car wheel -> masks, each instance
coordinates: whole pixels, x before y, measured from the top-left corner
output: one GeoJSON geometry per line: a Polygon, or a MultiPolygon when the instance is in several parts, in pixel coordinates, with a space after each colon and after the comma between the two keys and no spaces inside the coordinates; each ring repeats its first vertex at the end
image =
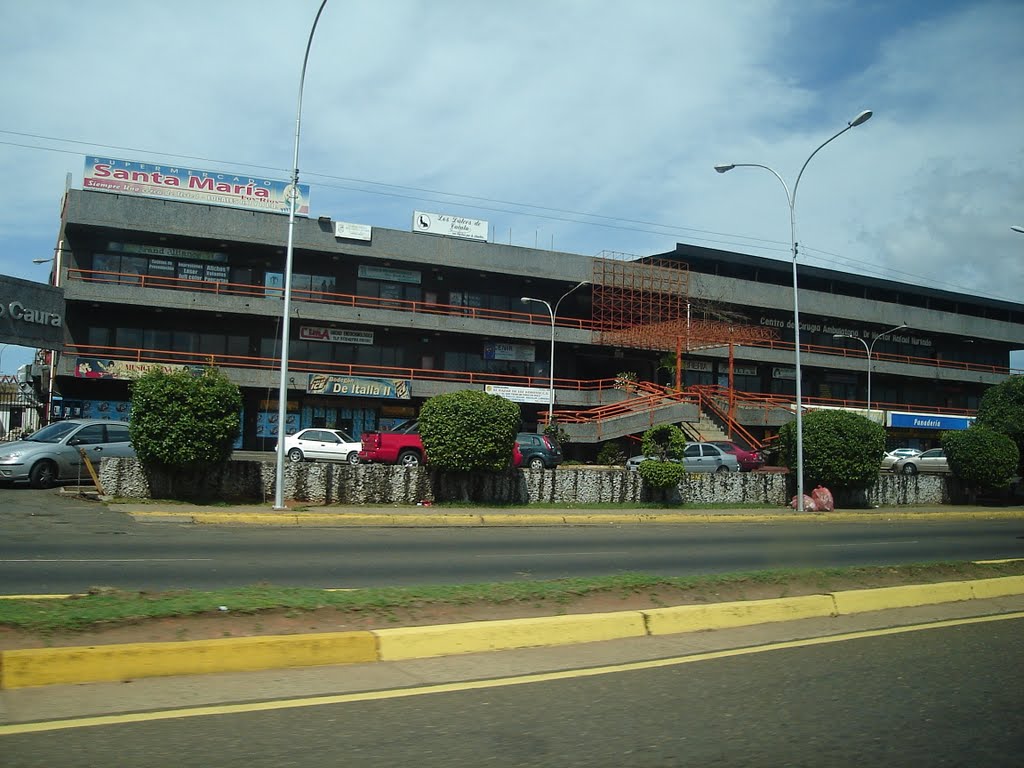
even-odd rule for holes
{"type": "Polygon", "coordinates": [[[291,462],[295,463],[299,463],[304,460],[304,456],[300,448],[292,448],[288,453],[288,457],[291,462]]]}
{"type": "Polygon", "coordinates": [[[353,451],[348,454],[347,459],[347,463],[351,465],[359,465],[360,461],[358,453],[359,452],[353,451]]]}
{"type": "Polygon", "coordinates": [[[421,459],[418,453],[414,451],[404,451],[398,455],[398,464],[407,467],[418,467],[421,463],[421,459]]]}
{"type": "Polygon", "coordinates": [[[902,467],[902,473],[906,475],[914,475],[918,474],[918,470],[915,464],[908,463],[902,467]]]}
{"type": "Polygon", "coordinates": [[[53,487],[57,480],[57,466],[52,462],[47,460],[43,460],[34,465],[31,470],[29,475],[30,487],[38,489],[48,489],[53,487]]]}
{"type": "Polygon", "coordinates": [[[528,465],[529,469],[534,470],[541,470],[545,469],[545,465],[543,459],[538,456],[534,456],[528,461],[528,465]]]}
{"type": "Polygon", "coordinates": [[[716,474],[719,473],[727,473],[730,471],[728,466],[724,465],[720,465],[716,470],[716,474]]]}

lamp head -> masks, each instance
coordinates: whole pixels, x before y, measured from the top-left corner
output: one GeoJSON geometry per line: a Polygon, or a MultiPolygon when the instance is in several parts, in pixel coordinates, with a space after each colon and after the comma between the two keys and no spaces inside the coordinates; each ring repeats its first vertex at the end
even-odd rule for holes
{"type": "Polygon", "coordinates": [[[1024,226],[1012,225],[1011,226],[1011,230],[1015,232],[1024,234],[1024,226]]]}
{"type": "Polygon", "coordinates": [[[871,110],[864,110],[857,115],[853,120],[849,122],[849,127],[856,127],[866,122],[872,117],[873,113],[871,110]]]}
{"type": "Polygon", "coordinates": [[[41,264],[53,261],[53,258],[35,258],[37,259],[32,259],[32,263],[37,264],[41,264]]]}
{"type": "Polygon", "coordinates": [[[534,300],[529,297],[524,297],[521,297],[521,303],[523,304],[527,304],[534,300]]]}
{"type": "Polygon", "coordinates": [[[735,164],[720,164],[714,166],[715,171],[719,173],[724,173],[733,169],[736,167],[735,164]]]}

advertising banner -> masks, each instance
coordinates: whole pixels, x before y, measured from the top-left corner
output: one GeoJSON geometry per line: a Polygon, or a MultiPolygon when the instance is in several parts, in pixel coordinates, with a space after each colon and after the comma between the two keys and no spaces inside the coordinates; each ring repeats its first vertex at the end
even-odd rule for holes
{"type": "Polygon", "coordinates": [[[438,213],[414,211],[412,231],[487,242],[488,238],[489,225],[488,221],[438,213]]]}
{"type": "Polygon", "coordinates": [[[344,376],[322,374],[309,374],[307,394],[369,397],[378,398],[407,400],[411,399],[410,382],[398,379],[344,376]]]}
{"type": "Polygon", "coordinates": [[[485,392],[491,394],[499,396],[514,402],[544,404],[548,404],[550,397],[550,391],[532,388],[498,385],[485,385],[485,392]]]}
{"type": "Polygon", "coordinates": [[[310,326],[300,326],[300,339],[327,342],[338,343],[372,345],[374,341],[374,333],[370,331],[362,331],[334,328],[310,326]]]}
{"type": "MultiPolygon", "coordinates": [[[[288,182],[255,176],[191,169],[171,164],[156,164],[91,156],[86,156],[82,188],[118,193],[256,210],[271,213],[289,214],[290,208],[290,193],[292,185],[288,182]]],[[[309,185],[299,184],[295,214],[305,216],[309,214],[309,185]]]]}
{"type": "Polygon", "coordinates": [[[535,362],[535,348],[531,345],[522,345],[503,342],[485,342],[484,347],[484,360],[506,361],[535,362]]]}
{"type": "Polygon", "coordinates": [[[899,428],[897,427],[937,430],[966,430],[974,420],[970,417],[945,415],[891,412],[887,415],[889,427],[899,428]]]}
{"type": "Polygon", "coordinates": [[[202,370],[202,367],[176,364],[153,363],[95,358],[77,357],[73,374],[77,378],[104,379],[134,379],[153,369],[161,369],[168,372],[173,372],[185,370],[202,370]]]}

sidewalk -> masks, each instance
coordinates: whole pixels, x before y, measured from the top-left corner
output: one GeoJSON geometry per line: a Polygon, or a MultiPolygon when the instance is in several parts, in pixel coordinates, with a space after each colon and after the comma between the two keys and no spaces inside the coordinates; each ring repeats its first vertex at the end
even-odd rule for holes
{"type": "Polygon", "coordinates": [[[884,522],[913,520],[1024,519],[1024,506],[995,507],[938,505],[838,510],[831,512],[797,512],[783,507],[752,509],[673,509],[605,507],[601,508],[499,507],[453,507],[432,505],[327,506],[307,505],[301,502],[287,502],[288,510],[275,510],[273,504],[207,505],[155,501],[147,503],[110,503],[110,509],[127,513],[140,522],[180,522],[214,525],[442,527],[520,526],[745,523],[760,522],[884,522]]]}

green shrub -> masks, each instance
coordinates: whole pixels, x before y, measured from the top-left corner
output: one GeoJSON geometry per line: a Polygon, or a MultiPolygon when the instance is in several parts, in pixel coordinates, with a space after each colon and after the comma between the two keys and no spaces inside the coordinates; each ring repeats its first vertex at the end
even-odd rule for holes
{"type": "MultiPolygon", "coordinates": [[[[833,490],[861,490],[869,487],[878,479],[881,459],[885,443],[885,432],[882,426],[856,413],[838,410],[812,410],[802,416],[803,427],[804,491],[819,485],[833,490]]],[[[783,425],[780,431],[780,461],[795,471],[796,463],[796,420],[783,425]]]]}
{"type": "Polygon", "coordinates": [[[622,444],[617,441],[606,441],[601,447],[596,458],[596,463],[600,465],[619,465],[624,464],[628,457],[625,452],[622,444]]]}
{"type": "Polygon", "coordinates": [[[686,439],[679,427],[673,424],[661,424],[648,429],[642,437],[642,452],[644,456],[655,458],[663,461],[669,459],[683,459],[686,445],[686,439]]]}
{"type": "Polygon", "coordinates": [[[521,421],[519,406],[509,400],[477,390],[463,390],[434,396],[425,402],[419,414],[420,435],[431,467],[446,472],[501,471],[510,468],[514,441],[521,421]]]}
{"type": "Polygon", "coordinates": [[[986,427],[1006,435],[1017,445],[1019,457],[1018,470],[1024,472],[1024,466],[1020,463],[1024,458],[1024,375],[1015,375],[987,390],[979,403],[975,424],[986,427]]]}
{"type": "Polygon", "coordinates": [[[198,374],[184,370],[169,372],[159,369],[148,371],[131,384],[131,416],[129,431],[138,459],[144,466],[184,470],[204,469],[226,463],[230,458],[233,445],[239,434],[242,400],[239,388],[216,368],[207,368],[198,374]]]}
{"type": "Polygon", "coordinates": [[[973,499],[977,491],[1003,487],[1011,480],[1017,469],[1020,457],[1016,443],[1008,436],[982,425],[976,424],[965,430],[944,432],[941,437],[941,443],[946,455],[952,474],[962,481],[973,499]]]}
{"type": "Polygon", "coordinates": [[[638,471],[645,484],[654,489],[672,489],[685,477],[686,471],[681,461],[684,456],[686,441],[684,434],[675,424],[664,424],[649,428],[642,437],[642,454],[650,459],[641,462],[638,471]]]}
{"type": "Polygon", "coordinates": [[[639,463],[638,472],[644,483],[651,488],[667,490],[676,487],[682,481],[686,474],[684,464],[674,461],[648,459],[639,463]]]}

